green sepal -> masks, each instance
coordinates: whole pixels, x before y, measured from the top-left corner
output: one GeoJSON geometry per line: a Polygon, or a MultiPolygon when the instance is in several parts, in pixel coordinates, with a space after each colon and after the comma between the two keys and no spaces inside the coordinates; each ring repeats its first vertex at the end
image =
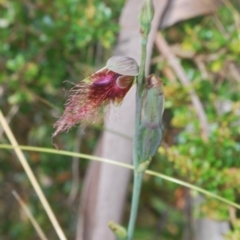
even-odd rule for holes
{"type": "MultiPolygon", "coordinates": [[[[160,83],[156,85],[152,86],[147,90],[145,104],[143,114],[143,119],[142,123],[148,128],[153,129],[155,129],[159,127],[162,121],[162,117],[164,109],[164,95],[160,83]]],[[[154,79],[160,81],[160,79],[158,79],[154,76],[151,75],[151,78],[156,78],[154,79]]]]}
{"type": "Polygon", "coordinates": [[[146,159],[153,157],[157,151],[162,139],[162,130],[160,127],[156,129],[152,129],[146,128],[147,127],[142,124],[139,129],[138,133],[138,139],[139,143],[138,145],[139,147],[138,152],[140,159],[141,163],[143,161],[146,161],[146,159]]]}
{"type": "Polygon", "coordinates": [[[162,85],[161,80],[154,75],[150,75],[147,79],[148,88],[146,92],[145,103],[143,109],[142,117],[142,121],[139,127],[138,132],[138,154],[140,158],[141,162],[145,161],[153,156],[156,152],[161,142],[163,133],[162,128],[162,117],[164,109],[164,95],[161,87],[162,85]]]}

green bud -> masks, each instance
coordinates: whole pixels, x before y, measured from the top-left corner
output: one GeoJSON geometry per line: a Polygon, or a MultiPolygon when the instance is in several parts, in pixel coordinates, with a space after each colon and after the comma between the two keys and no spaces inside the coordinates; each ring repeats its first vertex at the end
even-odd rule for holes
{"type": "Polygon", "coordinates": [[[121,240],[125,240],[127,236],[127,232],[125,228],[122,226],[113,222],[114,221],[110,221],[108,224],[109,227],[113,232],[117,238],[121,240]]]}
{"type": "Polygon", "coordinates": [[[144,0],[144,1],[141,7],[140,11],[139,18],[141,33],[145,36],[147,36],[150,31],[151,26],[151,22],[153,18],[154,14],[154,8],[152,2],[152,0],[144,0]]]}
{"type": "Polygon", "coordinates": [[[143,173],[147,170],[149,165],[151,161],[151,158],[148,158],[150,159],[146,161],[141,163],[138,167],[137,171],[139,174],[143,173]]]}

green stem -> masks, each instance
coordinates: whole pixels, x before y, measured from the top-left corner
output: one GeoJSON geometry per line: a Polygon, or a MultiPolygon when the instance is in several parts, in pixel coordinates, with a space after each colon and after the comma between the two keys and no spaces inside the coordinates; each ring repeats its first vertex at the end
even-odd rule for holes
{"type": "Polygon", "coordinates": [[[134,173],[134,183],[132,199],[132,203],[130,216],[128,228],[128,240],[132,240],[133,238],[135,226],[135,222],[136,222],[138,208],[140,195],[142,183],[142,180],[143,174],[134,173]]]}
{"type": "Polygon", "coordinates": [[[128,228],[128,240],[132,240],[134,232],[137,215],[138,208],[142,182],[143,174],[139,174],[137,171],[140,161],[137,151],[138,151],[138,130],[141,123],[141,116],[143,101],[143,93],[145,81],[145,75],[146,55],[146,51],[147,37],[143,37],[142,39],[141,46],[141,61],[139,74],[137,80],[136,101],[135,125],[134,144],[133,152],[134,174],[134,181],[132,197],[132,201],[131,210],[128,228]]]}

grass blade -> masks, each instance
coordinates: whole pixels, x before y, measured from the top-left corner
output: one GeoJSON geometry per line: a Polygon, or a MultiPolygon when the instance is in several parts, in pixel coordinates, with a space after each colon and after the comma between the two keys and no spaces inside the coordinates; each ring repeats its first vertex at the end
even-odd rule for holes
{"type": "MultiPolygon", "coordinates": [[[[10,149],[19,148],[25,151],[31,151],[47,153],[60,155],[71,156],[79,157],[84,159],[97,161],[111,164],[130,169],[134,170],[132,165],[119,162],[112,160],[94,156],[86,154],[71,152],[70,151],[58,150],[49,148],[45,148],[29,146],[20,146],[14,147],[11,145],[4,144],[0,144],[0,149],[10,149]]],[[[240,209],[240,205],[222,197],[217,195],[197,186],[191,184],[183,181],[154,171],[148,170],[146,170],[146,174],[150,175],[169,181],[186,187],[218,200],[234,207],[238,209],[240,209]]]]}

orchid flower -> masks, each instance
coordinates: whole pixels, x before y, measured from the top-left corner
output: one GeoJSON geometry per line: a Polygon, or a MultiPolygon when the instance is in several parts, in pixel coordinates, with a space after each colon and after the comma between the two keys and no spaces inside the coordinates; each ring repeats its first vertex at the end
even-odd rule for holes
{"type": "Polygon", "coordinates": [[[74,86],[69,92],[69,97],[65,104],[65,109],[63,114],[54,124],[55,131],[53,134],[53,138],[60,132],[66,131],[83,120],[89,120],[93,119],[96,114],[101,106],[105,106],[111,103],[118,105],[120,104],[128,91],[131,87],[134,81],[134,79],[138,74],[139,69],[137,64],[135,60],[131,58],[123,56],[114,56],[108,60],[106,66],[74,86]]]}

